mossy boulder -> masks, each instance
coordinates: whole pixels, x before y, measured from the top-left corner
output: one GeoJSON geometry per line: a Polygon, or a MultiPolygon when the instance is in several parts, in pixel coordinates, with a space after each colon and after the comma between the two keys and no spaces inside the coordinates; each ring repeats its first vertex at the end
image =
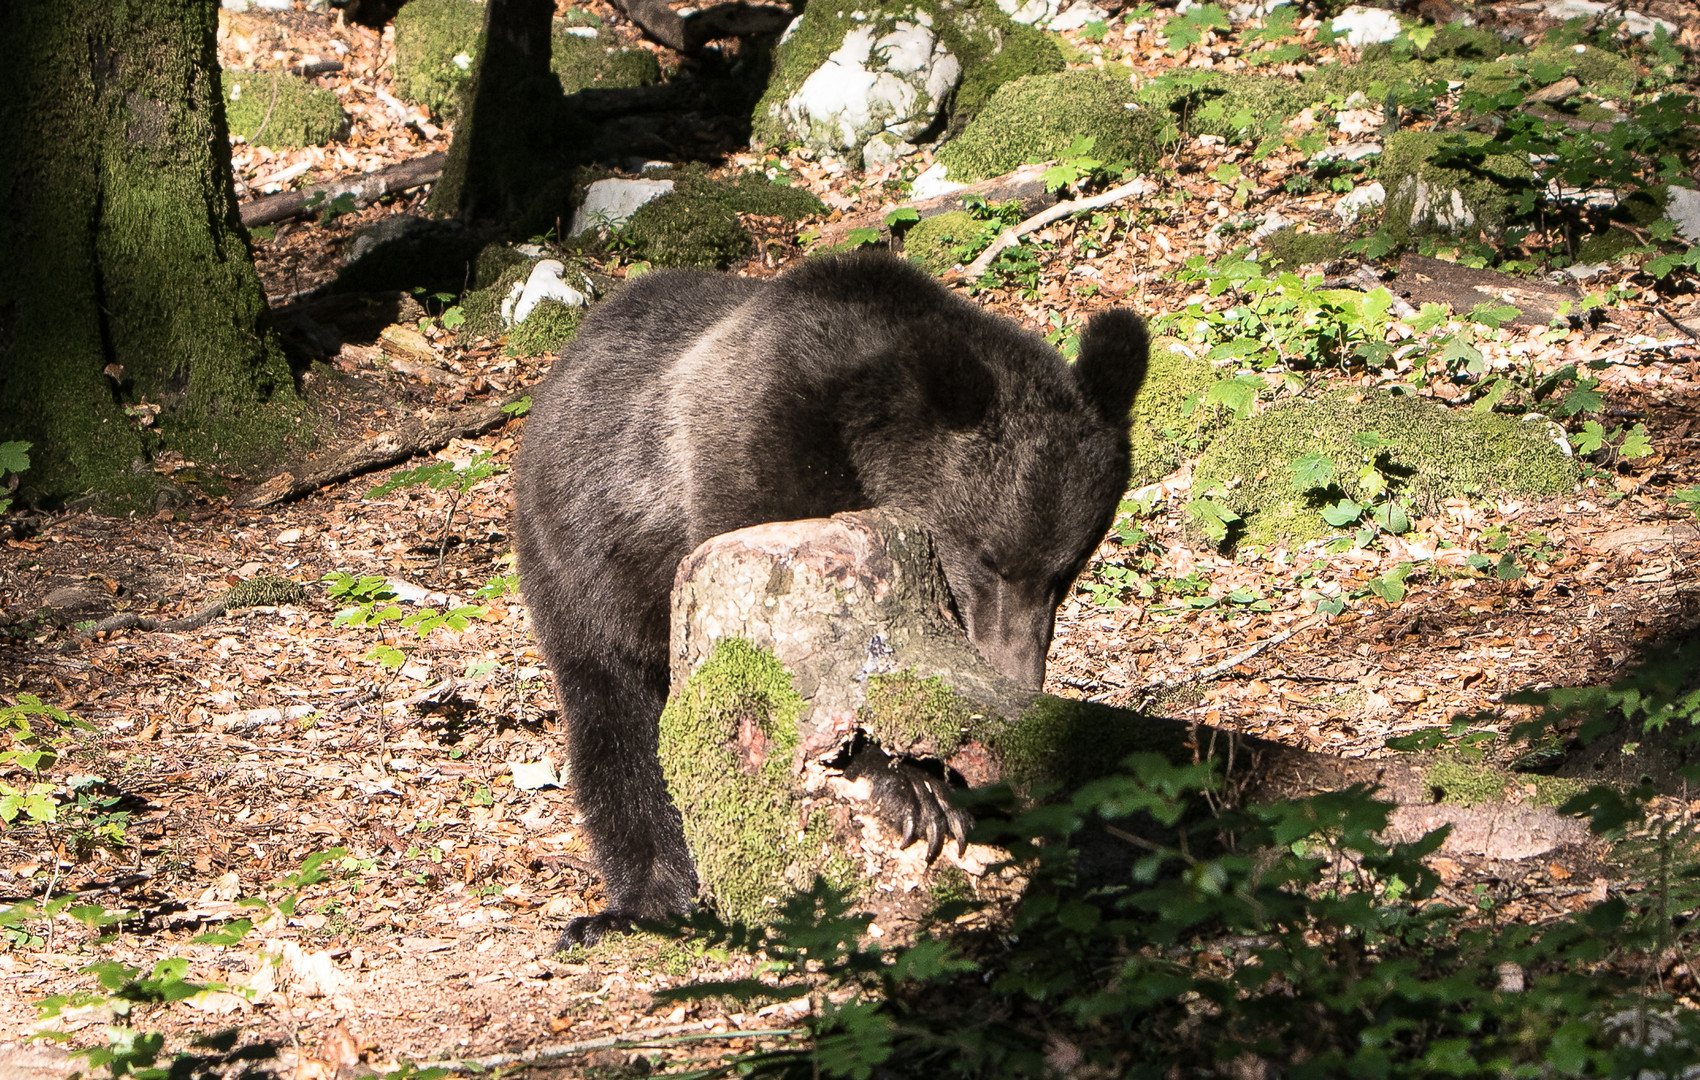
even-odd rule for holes
{"type": "Polygon", "coordinates": [[[1353,438],[1372,431],[1393,444],[1376,452],[1378,469],[1396,480],[1396,495],[1417,510],[1431,509],[1448,497],[1496,494],[1535,496],[1572,492],[1579,476],[1574,462],[1559,447],[1550,422],[1450,410],[1412,395],[1340,390],[1315,400],[1287,402],[1231,425],[1206,451],[1194,471],[1193,490],[1199,496],[1212,491],[1247,522],[1245,538],[1260,543],[1313,540],[1332,532],[1320,516],[1319,508],[1343,495],[1368,502],[1356,476],[1368,453],[1353,438]],[[1314,453],[1335,462],[1333,485],[1328,490],[1295,491],[1289,464],[1314,453]]]}
{"type": "Polygon", "coordinates": [[[1219,410],[1208,410],[1202,407],[1203,396],[1220,376],[1214,364],[1192,355],[1174,338],[1160,338],[1151,345],[1146,379],[1134,401],[1132,413],[1130,485],[1136,487],[1155,482],[1172,472],[1181,462],[1196,455],[1225,422],[1219,410]]]}
{"type": "Polygon", "coordinates": [[[1494,767],[1453,757],[1442,757],[1427,768],[1425,780],[1435,801],[1444,804],[1471,806],[1504,802],[1511,790],[1533,788],[1522,791],[1520,801],[1525,805],[1557,807],[1583,791],[1589,785],[1579,780],[1555,776],[1510,773],[1494,767]]]}
{"type": "Polygon", "coordinates": [[[1346,241],[1340,234],[1332,232],[1303,232],[1290,227],[1277,230],[1262,240],[1262,251],[1269,266],[1295,268],[1325,264],[1341,258],[1345,251],[1346,241]]]}
{"type": "Polygon", "coordinates": [[[824,204],[806,190],[770,183],[760,173],[746,173],[735,180],[717,180],[694,168],[649,172],[652,179],[673,179],[674,191],[644,204],[635,211],[618,237],[636,256],[662,266],[724,269],[749,256],[754,237],[738,218],[740,214],[797,220],[825,212],[824,204]]]}
{"type": "Polygon", "coordinates": [[[796,142],[860,165],[866,149],[870,157],[887,158],[914,140],[937,135],[946,128],[948,109],[961,121],[985,102],[999,85],[1020,76],[1061,70],[1065,64],[1056,42],[1031,28],[1015,24],[991,2],[954,5],[928,0],[882,5],[856,0],[817,0],[791,25],[776,48],[767,88],[752,115],[752,143],[764,146],[796,142]]]}
{"type": "MultiPolygon", "coordinates": [[[[395,45],[394,84],[399,98],[426,107],[439,116],[451,116],[458,111],[458,93],[472,78],[474,66],[482,51],[485,5],[477,0],[409,0],[395,17],[395,45]]],[[[605,29],[576,25],[558,18],[552,24],[550,66],[567,94],[591,87],[604,88],[656,84],[661,71],[653,53],[643,49],[626,47],[605,29]]]]}
{"type": "Polygon", "coordinates": [[[1568,77],[1575,77],[1587,93],[1626,101],[1634,91],[1638,76],[1635,65],[1625,57],[1597,45],[1548,40],[1528,53],[1501,59],[1475,67],[1465,79],[1465,90],[1495,95],[1508,90],[1537,90],[1568,77]]]}
{"type": "Polygon", "coordinates": [[[1148,109],[1169,112],[1183,132],[1214,135],[1229,141],[1253,139],[1282,127],[1287,119],[1323,99],[1320,91],[1298,80],[1281,76],[1211,71],[1163,77],[1140,89],[1137,99],[1148,109]]]}
{"type": "Polygon", "coordinates": [[[1642,240],[1629,230],[1614,225],[1582,237],[1576,247],[1577,261],[1584,263],[1612,263],[1625,254],[1641,247],[1642,240]]]}
{"type": "MultiPolygon", "coordinates": [[[[490,338],[506,337],[505,354],[512,356],[553,355],[571,339],[587,309],[548,299],[540,301],[522,322],[510,327],[503,325],[501,305],[528,281],[540,258],[523,255],[506,244],[490,244],[478,255],[476,285],[461,298],[463,322],[459,329],[463,337],[482,336],[490,338]]],[[[562,280],[578,290],[594,297],[606,296],[614,287],[614,281],[596,272],[586,263],[563,257],[562,280]]]]}
{"type": "Polygon", "coordinates": [[[471,79],[475,63],[481,52],[485,5],[471,0],[411,0],[399,9],[394,21],[395,58],[393,76],[395,92],[402,100],[422,106],[441,117],[457,111],[455,101],[461,87],[471,79]]]}
{"type": "Polygon", "coordinates": [[[339,135],[349,122],[335,94],[304,79],[275,70],[258,72],[224,70],[221,74],[229,131],[249,143],[275,147],[298,147],[323,145],[339,135]]]}
{"type": "Polygon", "coordinates": [[[1005,174],[1028,162],[1054,159],[1065,153],[1078,137],[1094,138],[1092,156],[1102,161],[1126,161],[1138,169],[1155,165],[1163,122],[1151,109],[1131,111],[1125,106],[1134,99],[1132,89],[1122,78],[1094,71],[1069,71],[1023,78],[1002,86],[968,127],[940,150],[935,161],[944,166],[951,182],[971,182],[1005,174]]]}
{"type": "Polygon", "coordinates": [[[977,219],[965,211],[951,211],[924,219],[911,227],[903,236],[903,249],[905,256],[936,275],[948,271],[960,261],[960,253],[985,238],[988,223],[977,219]]]}
{"type": "Polygon", "coordinates": [[[1497,235],[1514,216],[1521,192],[1535,182],[1535,175],[1527,160],[1514,154],[1496,153],[1497,145],[1490,137],[1476,134],[1454,135],[1443,132],[1400,131],[1386,138],[1377,173],[1387,193],[1382,219],[1383,230],[1401,245],[1416,236],[1438,233],[1461,234],[1479,231],[1497,235]]]}
{"type": "Polygon", "coordinates": [[[612,34],[587,27],[571,25],[558,18],[553,24],[550,68],[560,80],[564,93],[571,94],[581,90],[650,85],[660,82],[661,72],[655,54],[645,49],[624,47],[612,34]]]}
{"type": "Polygon", "coordinates": [[[1363,58],[1354,63],[1333,62],[1321,64],[1303,76],[1303,83],[1321,98],[1347,99],[1360,92],[1369,102],[1379,104],[1400,86],[1424,84],[1436,80],[1449,81],[1463,77],[1464,63],[1449,57],[1440,57],[1430,60],[1417,58],[1403,59],[1390,55],[1382,55],[1374,59],[1363,58]]]}

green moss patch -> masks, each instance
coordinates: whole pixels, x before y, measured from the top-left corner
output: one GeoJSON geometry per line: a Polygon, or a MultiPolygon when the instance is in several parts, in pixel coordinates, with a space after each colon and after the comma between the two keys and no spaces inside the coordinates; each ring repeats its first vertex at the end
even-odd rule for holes
{"type": "Polygon", "coordinates": [[[1146,378],[1133,404],[1131,436],[1132,450],[1131,486],[1140,486],[1157,481],[1171,472],[1184,460],[1195,455],[1224,422],[1220,411],[1201,408],[1202,397],[1220,376],[1214,364],[1173,348],[1178,342],[1170,338],[1152,342],[1146,378]]]}
{"type": "Polygon", "coordinates": [[[1059,158],[1078,137],[1094,137],[1094,157],[1106,161],[1127,161],[1136,168],[1148,168],[1155,164],[1163,120],[1152,110],[1129,111],[1125,106],[1133,97],[1131,89],[1121,78],[1092,71],[1070,71],[1023,78],[1001,87],[964,131],[940,150],[936,160],[946,166],[950,180],[968,182],[1006,174],[1025,163],[1059,158]]]}
{"type": "Polygon", "coordinates": [[[260,72],[222,71],[222,84],[229,130],[249,143],[274,147],[298,147],[323,145],[337,136],[348,121],[333,91],[317,87],[305,79],[275,70],[260,72]]]}
{"type": "Polygon", "coordinates": [[[397,97],[445,116],[457,110],[454,103],[460,88],[471,79],[475,63],[482,50],[484,5],[470,0],[411,0],[402,7],[394,19],[395,43],[394,84],[397,97]]]}
{"type": "Polygon", "coordinates": [[[1381,471],[1398,479],[1398,496],[1420,507],[1432,507],[1445,498],[1481,494],[1553,495],[1572,491],[1578,478],[1574,463],[1555,444],[1550,426],[1544,421],[1527,422],[1502,415],[1456,412],[1415,396],[1341,390],[1314,401],[1288,402],[1231,425],[1206,451],[1194,471],[1193,490],[1199,495],[1212,490],[1247,522],[1246,540],[1261,543],[1315,539],[1331,532],[1319,513],[1323,494],[1294,492],[1289,464],[1312,453],[1335,461],[1335,482],[1345,495],[1365,501],[1355,475],[1365,453],[1352,436],[1371,431],[1394,443],[1379,459],[1381,471]]]}
{"type": "Polygon", "coordinates": [[[1511,774],[1489,766],[1454,760],[1441,760],[1427,771],[1425,780],[1432,796],[1442,803],[1469,806],[1501,802],[1512,789],[1534,785],[1532,796],[1525,792],[1523,801],[1528,804],[1551,807],[1560,805],[1588,787],[1583,781],[1563,777],[1511,774]]]}
{"type": "Polygon", "coordinates": [[[1344,254],[1346,240],[1338,234],[1330,232],[1300,232],[1291,228],[1283,228],[1266,237],[1263,242],[1262,249],[1271,267],[1282,266],[1294,268],[1323,264],[1337,260],[1344,254]]]}
{"type": "Polygon", "coordinates": [[[1384,231],[1402,245],[1415,236],[1437,233],[1467,233],[1479,230],[1495,236],[1509,223],[1515,213],[1520,191],[1534,181],[1534,173],[1527,161],[1514,154],[1494,153],[1497,144],[1490,137],[1472,134],[1456,136],[1441,132],[1399,131],[1386,139],[1377,172],[1387,194],[1382,217],[1384,231]],[[1472,150],[1480,160],[1465,159],[1472,150]],[[1461,146],[1450,141],[1461,137],[1461,146]]]}
{"type": "Polygon", "coordinates": [[[903,235],[903,248],[905,256],[936,275],[945,273],[959,262],[961,253],[984,238],[987,223],[977,219],[965,211],[951,211],[924,219],[913,226],[903,235]]]}
{"type": "Polygon", "coordinates": [[[1476,66],[1465,79],[1465,90],[1493,94],[1515,89],[1536,90],[1569,76],[1574,76],[1586,92],[1624,100],[1633,93],[1638,76],[1634,63],[1619,54],[1592,44],[1579,44],[1550,39],[1527,54],[1505,58],[1476,66]]]}
{"type": "Polygon", "coordinates": [[[952,108],[952,126],[959,130],[977,115],[1000,87],[1019,78],[1062,72],[1066,65],[1057,38],[1031,27],[1009,20],[994,4],[988,3],[974,11],[971,17],[959,19],[949,25],[941,35],[963,63],[963,74],[952,108]]]}
{"type": "Polygon", "coordinates": [[[754,238],[739,220],[740,214],[798,220],[827,211],[824,205],[808,191],[770,183],[760,173],[747,173],[732,181],[717,180],[694,168],[649,172],[650,178],[675,180],[675,191],[639,207],[618,237],[636,256],[661,266],[724,269],[749,257],[754,238]]]}
{"type": "Polygon", "coordinates": [[[660,719],[660,755],[671,798],[682,814],[685,833],[702,883],[725,918],[760,922],[787,893],[805,888],[830,861],[823,847],[827,824],[811,820],[808,829],[798,831],[800,801],[791,771],[793,754],[799,742],[797,723],[805,705],[782,664],[773,656],[738,638],[718,640],[713,652],[668,703],[660,719]]]}
{"type": "Polygon", "coordinates": [[[870,676],[867,683],[867,696],[861,718],[862,727],[882,746],[906,750],[911,747],[924,746],[934,755],[947,757],[956,752],[976,727],[974,712],[950,687],[937,677],[919,679],[912,671],[870,676]]]}
{"type": "Polygon", "coordinates": [[[1214,135],[1230,141],[1241,141],[1281,127],[1286,120],[1322,98],[1317,89],[1292,78],[1260,74],[1209,72],[1157,80],[1139,91],[1138,98],[1148,109],[1171,114],[1184,132],[1214,135]]]}
{"type": "Polygon", "coordinates": [[[1121,710],[1088,702],[1040,695],[1017,722],[993,730],[988,741],[999,763],[1003,778],[1024,795],[1033,793],[1035,788],[1056,785],[1069,788],[1112,771],[1129,755],[1141,749],[1163,752],[1169,748],[1138,746],[1121,710]]]}
{"type": "MultiPolygon", "coordinates": [[[[572,307],[550,300],[541,301],[518,326],[504,328],[501,321],[500,306],[516,286],[526,282],[538,260],[524,257],[505,245],[491,244],[478,258],[478,285],[463,296],[461,304],[464,321],[460,329],[462,337],[482,336],[493,338],[506,334],[506,356],[556,354],[574,335],[586,309],[581,307],[572,307]]],[[[571,259],[564,259],[563,280],[582,291],[589,266],[571,259]]],[[[590,275],[599,295],[609,287],[607,280],[590,275]]]]}
{"type": "Polygon", "coordinates": [[[593,37],[577,33],[563,20],[556,19],[552,30],[551,69],[560,80],[564,93],[570,94],[588,88],[606,88],[652,85],[660,81],[661,73],[655,55],[647,50],[623,47],[616,38],[604,32],[593,37]]]}

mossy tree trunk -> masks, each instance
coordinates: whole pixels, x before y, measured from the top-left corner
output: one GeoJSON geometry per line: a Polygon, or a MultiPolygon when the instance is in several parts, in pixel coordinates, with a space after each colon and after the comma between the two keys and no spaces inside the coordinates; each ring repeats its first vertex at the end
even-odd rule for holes
{"type": "Polygon", "coordinates": [[[144,498],[155,488],[146,459],[163,445],[203,463],[230,460],[274,442],[286,418],[276,406],[295,402],[288,366],[267,324],[265,300],[237,209],[215,47],[215,0],[65,0],[60,3],[0,4],[0,34],[8,57],[0,67],[0,252],[0,439],[24,439],[35,445],[25,487],[51,499],[97,488],[117,500],[144,498]],[[151,426],[140,425],[126,406],[159,406],[151,426]]]}
{"type": "Polygon", "coordinates": [[[551,22],[554,6],[551,0],[489,0],[486,6],[485,45],[457,121],[442,177],[431,193],[429,205],[433,212],[464,219],[512,219],[527,202],[543,165],[555,157],[562,98],[560,83],[550,70],[551,22]]]}

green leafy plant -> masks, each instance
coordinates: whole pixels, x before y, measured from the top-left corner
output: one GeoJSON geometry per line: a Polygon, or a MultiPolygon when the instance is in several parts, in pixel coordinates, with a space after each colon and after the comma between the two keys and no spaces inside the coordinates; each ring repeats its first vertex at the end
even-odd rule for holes
{"type": "Polygon", "coordinates": [[[506,466],[496,463],[491,452],[485,451],[477,454],[462,466],[453,461],[437,460],[400,473],[367,491],[366,499],[379,498],[405,488],[420,486],[436,490],[448,490],[452,496],[446,511],[437,550],[437,568],[440,572],[450,536],[453,517],[461,499],[477,484],[500,472],[506,471],[506,466]]]}
{"type": "Polygon", "coordinates": [[[1205,33],[1214,30],[1227,30],[1230,26],[1227,16],[1221,7],[1214,4],[1200,4],[1189,8],[1187,12],[1179,17],[1170,19],[1162,29],[1168,40],[1168,50],[1172,53],[1178,53],[1201,43],[1205,33]]]}
{"type": "Polygon", "coordinates": [[[30,467],[30,460],[27,453],[32,444],[21,441],[0,442],[0,514],[4,514],[12,504],[12,494],[16,491],[19,481],[19,475],[30,467]]]}
{"type": "MultiPolygon", "coordinates": [[[[395,601],[396,593],[383,578],[369,575],[357,578],[344,572],[333,572],[322,579],[330,600],[352,604],[333,619],[332,627],[351,626],[383,629],[392,622],[404,630],[412,630],[419,639],[437,629],[446,627],[457,632],[465,631],[472,619],[482,617],[488,609],[469,605],[456,606],[443,613],[427,606],[406,614],[395,601]]],[[[399,668],[406,660],[406,652],[389,644],[387,639],[370,650],[365,659],[388,669],[399,668]]]]}
{"type": "Polygon", "coordinates": [[[1096,136],[1082,136],[1076,138],[1060,157],[1057,163],[1044,171],[1041,176],[1047,192],[1053,192],[1063,187],[1076,186],[1084,180],[1092,178],[1104,163],[1091,156],[1096,142],[1096,136]]]}

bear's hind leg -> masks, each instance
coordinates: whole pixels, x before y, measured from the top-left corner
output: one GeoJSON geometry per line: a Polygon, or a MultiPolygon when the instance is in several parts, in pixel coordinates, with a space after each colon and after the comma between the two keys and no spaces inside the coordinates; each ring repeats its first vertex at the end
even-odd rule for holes
{"type": "Polygon", "coordinates": [[[558,947],[595,943],[607,932],[624,929],[635,919],[658,919],[687,911],[697,892],[697,880],[678,813],[669,800],[658,757],[658,722],[666,694],[666,670],[650,671],[639,663],[613,663],[583,655],[550,657],[562,708],[568,720],[568,744],[574,799],[583,818],[608,900],[608,908],[597,915],[574,919],[558,947]]]}

